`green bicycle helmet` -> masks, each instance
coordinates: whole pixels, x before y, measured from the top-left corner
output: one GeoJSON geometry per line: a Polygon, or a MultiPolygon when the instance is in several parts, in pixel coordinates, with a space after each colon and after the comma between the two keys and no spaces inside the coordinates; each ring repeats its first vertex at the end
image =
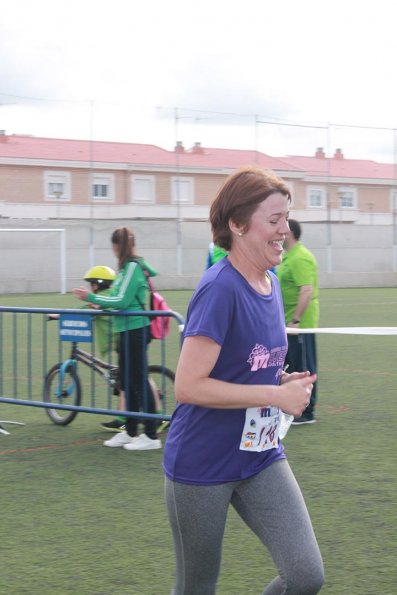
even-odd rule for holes
{"type": "Polygon", "coordinates": [[[87,271],[84,276],[84,280],[91,283],[95,283],[99,285],[101,289],[109,288],[116,277],[115,271],[111,268],[107,266],[94,266],[87,271]]]}

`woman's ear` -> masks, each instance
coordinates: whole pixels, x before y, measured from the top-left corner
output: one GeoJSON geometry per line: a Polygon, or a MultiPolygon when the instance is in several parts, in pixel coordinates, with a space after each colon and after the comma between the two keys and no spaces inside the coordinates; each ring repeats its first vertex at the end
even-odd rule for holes
{"type": "Polygon", "coordinates": [[[245,226],[243,226],[240,224],[235,223],[232,219],[229,219],[229,222],[228,222],[231,233],[240,237],[243,236],[246,230],[245,226]]]}

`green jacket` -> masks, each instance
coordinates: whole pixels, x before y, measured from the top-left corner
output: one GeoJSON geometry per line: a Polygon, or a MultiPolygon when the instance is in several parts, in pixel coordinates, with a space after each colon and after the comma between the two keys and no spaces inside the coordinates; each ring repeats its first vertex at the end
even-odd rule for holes
{"type": "MultiPolygon", "coordinates": [[[[108,296],[104,296],[100,294],[89,293],[87,297],[87,301],[99,305],[101,309],[112,309],[116,310],[137,311],[144,309],[143,307],[147,302],[148,283],[142,268],[146,270],[150,276],[154,276],[158,273],[151,266],[142,259],[137,259],[139,264],[135,261],[130,261],[125,264],[123,268],[118,271],[116,278],[112,285],[108,296]]],[[[149,325],[151,320],[146,316],[114,316],[113,325],[114,331],[118,333],[131,329],[141,328],[149,325]]]]}

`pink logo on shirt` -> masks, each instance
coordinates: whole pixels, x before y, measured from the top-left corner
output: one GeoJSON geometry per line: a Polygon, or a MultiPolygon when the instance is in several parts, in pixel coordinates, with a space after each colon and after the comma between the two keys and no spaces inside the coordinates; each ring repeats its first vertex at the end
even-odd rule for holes
{"type": "Polygon", "coordinates": [[[270,356],[270,352],[264,345],[256,344],[251,353],[247,361],[251,364],[251,371],[256,371],[262,368],[266,368],[268,365],[268,361],[270,356]]]}
{"type": "Polygon", "coordinates": [[[269,351],[266,347],[260,344],[255,344],[247,361],[251,366],[251,371],[257,371],[264,368],[273,367],[277,367],[282,366],[287,352],[287,347],[277,347],[269,351]]]}

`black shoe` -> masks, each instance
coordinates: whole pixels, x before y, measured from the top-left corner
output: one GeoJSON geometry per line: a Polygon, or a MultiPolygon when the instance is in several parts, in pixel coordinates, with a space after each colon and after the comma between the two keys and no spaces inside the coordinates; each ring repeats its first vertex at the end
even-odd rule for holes
{"type": "Polygon", "coordinates": [[[119,419],[115,419],[109,422],[105,422],[101,423],[101,426],[112,431],[123,431],[125,428],[125,421],[119,419]]]}
{"type": "Polygon", "coordinates": [[[294,418],[293,422],[292,420],[292,425],[296,425],[311,424],[316,423],[316,419],[312,416],[306,416],[302,415],[302,416],[294,418]]]}

